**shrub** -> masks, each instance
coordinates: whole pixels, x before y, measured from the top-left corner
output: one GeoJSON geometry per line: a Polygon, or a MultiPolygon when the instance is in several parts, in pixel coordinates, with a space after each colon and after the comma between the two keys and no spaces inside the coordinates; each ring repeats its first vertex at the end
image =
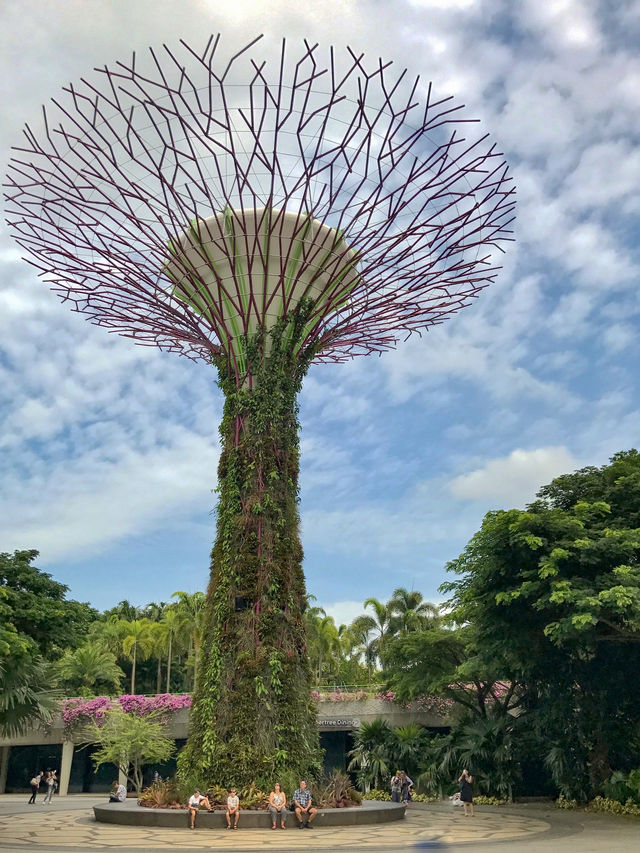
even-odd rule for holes
{"type": "Polygon", "coordinates": [[[566,798],[562,795],[560,795],[554,804],[556,808],[568,810],[576,809],[581,807],[580,803],[574,799],[570,799],[566,798]]]}
{"type": "MultiPolygon", "coordinates": [[[[261,810],[267,808],[269,796],[253,783],[237,791],[240,803],[241,810],[261,810]]],[[[212,807],[226,807],[227,799],[229,795],[229,790],[221,786],[215,785],[209,787],[206,791],[206,795],[212,807]]]]}
{"type": "Polygon", "coordinates": [[[588,811],[603,812],[618,815],[627,815],[636,817],[640,817],[640,805],[636,804],[629,798],[625,803],[621,803],[616,800],[601,797],[597,797],[589,803],[587,807],[588,811]]]}
{"type": "Polygon", "coordinates": [[[474,796],[473,800],[474,804],[481,805],[501,806],[509,804],[509,799],[492,796],[481,796],[474,796]]]}
{"type": "Polygon", "coordinates": [[[640,805],[640,769],[635,769],[628,774],[618,771],[614,772],[609,779],[602,787],[606,799],[615,800],[624,805],[629,800],[640,805]]]}
{"type": "MultiPolygon", "coordinates": [[[[265,809],[268,807],[269,795],[260,789],[253,783],[248,786],[243,788],[239,791],[240,809],[257,810],[265,809]]],[[[225,797],[225,805],[226,803],[226,795],[225,797]]]]}
{"type": "Polygon", "coordinates": [[[365,800],[391,801],[391,795],[386,791],[379,789],[372,789],[363,796],[364,801],[365,800]]]}
{"type": "Polygon", "coordinates": [[[348,774],[338,770],[333,770],[329,775],[319,781],[315,786],[316,792],[313,801],[321,808],[339,808],[357,806],[361,804],[362,796],[354,787],[348,774]]]}
{"type": "Polygon", "coordinates": [[[180,800],[176,783],[172,780],[160,780],[153,783],[143,791],[138,800],[139,805],[150,808],[181,808],[180,800]]]}

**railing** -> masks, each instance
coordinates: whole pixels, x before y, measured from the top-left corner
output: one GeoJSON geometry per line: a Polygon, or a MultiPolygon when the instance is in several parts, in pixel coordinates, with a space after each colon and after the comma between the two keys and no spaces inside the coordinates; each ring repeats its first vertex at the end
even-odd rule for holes
{"type": "Polygon", "coordinates": [[[383,690],[382,685],[374,684],[352,684],[334,683],[324,683],[313,687],[312,689],[318,692],[324,693],[333,692],[337,693],[344,692],[350,693],[363,692],[370,693],[374,696],[383,690]]]}

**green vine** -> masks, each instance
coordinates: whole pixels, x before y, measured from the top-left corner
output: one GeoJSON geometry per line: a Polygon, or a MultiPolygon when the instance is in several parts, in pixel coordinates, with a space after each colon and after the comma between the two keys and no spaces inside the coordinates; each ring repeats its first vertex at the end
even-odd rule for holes
{"type": "Polygon", "coordinates": [[[226,403],[221,426],[222,452],[219,463],[217,537],[212,553],[206,620],[188,743],[179,758],[179,773],[184,785],[272,783],[279,775],[294,773],[299,778],[319,768],[320,756],[315,704],[311,698],[303,615],[306,599],[299,528],[298,497],[299,450],[297,393],[315,352],[314,348],[301,349],[313,304],[302,301],[287,319],[282,319],[266,335],[261,332],[241,341],[247,373],[238,380],[228,351],[215,360],[226,403]]]}

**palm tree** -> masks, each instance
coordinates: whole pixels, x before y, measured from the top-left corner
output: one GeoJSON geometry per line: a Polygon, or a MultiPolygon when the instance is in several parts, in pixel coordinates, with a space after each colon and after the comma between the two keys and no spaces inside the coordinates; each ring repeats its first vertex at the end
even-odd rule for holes
{"type": "Polygon", "coordinates": [[[405,588],[397,588],[393,593],[387,605],[390,616],[389,632],[393,634],[406,633],[411,631],[420,630],[436,626],[439,616],[439,610],[438,606],[424,600],[422,594],[413,590],[409,591],[405,588]]]}
{"type": "Polygon", "coordinates": [[[151,621],[150,629],[152,638],[152,648],[151,655],[156,658],[157,663],[156,682],[156,692],[158,695],[161,691],[161,683],[162,673],[161,671],[163,656],[168,653],[168,648],[171,641],[170,631],[165,621],[151,621]]]}
{"type": "Polygon", "coordinates": [[[182,628],[189,635],[189,649],[193,654],[193,687],[196,683],[199,653],[203,631],[206,600],[206,594],[200,591],[189,593],[182,591],[176,591],[171,596],[178,599],[175,606],[182,620],[182,628]]]}
{"type": "Polygon", "coordinates": [[[115,606],[104,612],[104,617],[108,620],[114,619],[116,621],[120,620],[133,621],[140,618],[143,615],[141,609],[132,604],[127,600],[122,600],[115,606]]]}
{"type": "Polygon", "coordinates": [[[305,620],[307,631],[310,663],[318,685],[322,683],[325,672],[328,679],[336,680],[338,676],[342,654],[342,649],[339,632],[332,617],[327,615],[323,609],[318,607],[308,608],[305,614],[305,620]]]}
{"type": "Polygon", "coordinates": [[[368,723],[364,723],[354,732],[354,748],[348,753],[351,759],[348,766],[348,770],[356,770],[359,782],[365,789],[372,785],[377,788],[381,779],[391,774],[391,764],[390,745],[392,737],[391,729],[385,720],[378,719],[368,723]]]}
{"type": "Polygon", "coordinates": [[[165,608],[162,619],[162,623],[166,628],[166,637],[167,641],[166,646],[167,663],[166,680],[166,692],[170,694],[172,658],[175,651],[184,651],[187,645],[184,641],[184,635],[182,631],[186,621],[184,613],[179,610],[177,604],[169,604],[165,608]]]}
{"type": "Polygon", "coordinates": [[[157,622],[161,621],[165,610],[168,605],[166,602],[150,602],[142,608],[140,608],[140,615],[144,618],[146,618],[153,622],[157,622]]]}
{"type": "Polygon", "coordinates": [[[115,614],[104,621],[96,621],[90,626],[89,633],[89,640],[97,643],[117,657],[122,654],[122,642],[121,629],[119,623],[121,621],[115,614]]]}
{"type": "Polygon", "coordinates": [[[0,661],[0,737],[13,738],[22,734],[35,722],[46,724],[50,722],[58,708],[60,692],[51,689],[52,677],[52,666],[33,653],[31,649],[25,648],[12,650],[11,658],[5,657],[0,661]]]}
{"type": "Polygon", "coordinates": [[[132,621],[120,620],[118,624],[121,636],[123,654],[132,661],[131,684],[131,693],[135,694],[136,661],[147,659],[153,648],[153,637],[151,631],[152,623],[147,619],[137,619],[132,621]]]}
{"type": "Polygon", "coordinates": [[[119,666],[114,655],[98,643],[87,642],[76,650],[67,650],[56,666],[58,673],[67,686],[77,691],[82,695],[92,695],[96,688],[116,691],[120,691],[120,684],[124,674],[119,666]]]}
{"type": "Polygon", "coordinates": [[[392,730],[392,736],[390,744],[390,751],[393,763],[398,768],[406,770],[410,777],[414,778],[422,759],[426,738],[425,730],[418,723],[410,723],[404,726],[397,727],[392,730]]]}
{"type": "Polygon", "coordinates": [[[514,729],[517,725],[517,719],[506,715],[479,717],[471,720],[460,728],[457,746],[460,754],[460,764],[466,767],[475,767],[475,775],[480,787],[488,794],[494,794],[512,800],[513,786],[520,774],[520,768],[514,747],[514,729]]]}
{"type": "Polygon", "coordinates": [[[351,651],[356,653],[362,656],[367,667],[369,684],[371,684],[373,667],[375,666],[378,655],[379,643],[379,638],[372,633],[374,626],[374,621],[372,617],[366,614],[355,618],[348,629],[348,633],[351,639],[351,651]]]}

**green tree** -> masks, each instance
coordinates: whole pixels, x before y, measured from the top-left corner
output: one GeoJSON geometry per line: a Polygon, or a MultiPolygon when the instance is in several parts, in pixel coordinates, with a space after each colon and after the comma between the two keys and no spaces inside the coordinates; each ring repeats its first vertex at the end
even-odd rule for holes
{"type": "Polygon", "coordinates": [[[380,658],[384,644],[390,633],[391,612],[387,606],[375,598],[371,597],[365,600],[364,609],[371,608],[374,615],[367,613],[357,617],[352,624],[354,635],[367,639],[360,643],[366,661],[375,661],[380,658]]]}
{"type": "Polygon", "coordinates": [[[37,569],[32,563],[39,555],[35,549],[0,554],[0,586],[5,590],[5,601],[11,621],[17,632],[31,638],[36,644],[40,653],[48,660],[56,660],[66,647],[76,647],[84,641],[89,626],[97,617],[97,612],[87,604],[65,599],[68,587],[53,580],[50,575],[37,569]]]}
{"type": "Polygon", "coordinates": [[[363,723],[354,733],[354,748],[349,752],[350,760],[348,767],[350,771],[355,769],[360,786],[364,788],[371,786],[378,788],[386,778],[390,776],[394,768],[391,767],[392,757],[391,753],[392,731],[388,723],[384,720],[379,719],[363,723]]]}
{"type": "Polygon", "coordinates": [[[438,735],[426,741],[423,753],[422,772],[419,777],[420,784],[441,796],[452,793],[457,787],[457,779],[463,768],[468,768],[474,778],[474,784],[478,793],[512,800],[514,787],[520,778],[520,762],[521,746],[517,730],[522,728],[519,718],[508,715],[489,715],[483,717],[479,716],[465,718],[447,735],[438,735]]]}
{"type": "Polygon", "coordinates": [[[439,608],[435,605],[424,600],[420,592],[403,588],[396,588],[393,593],[387,605],[386,609],[389,616],[389,622],[388,629],[391,634],[405,633],[435,626],[439,615],[439,608]]]}
{"type": "Polygon", "coordinates": [[[337,680],[339,676],[342,652],[342,647],[338,630],[332,616],[327,616],[323,608],[309,608],[305,613],[308,642],[309,662],[316,679],[316,685],[337,680]]]}
{"type": "Polygon", "coordinates": [[[505,681],[505,671],[497,661],[487,659],[480,654],[473,626],[468,625],[462,628],[435,627],[431,629],[404,633],[389,639],[386,647],[382,679],[387,689],[392,690],[400,701],[409,702],[421,696],[437,695],[453,701],[461,712],[460,716],[473,715],[484,717],[491,715],[511,713],[521,706],[523,684],[516,676],[505,681]]]}
{"type": "Polygon", "coordinates": [[[117,707],[109,712],[100,726],[93,723],[88,727],[85,733],[86,742],[98,744],[98,748],[93,754],[92,759],[96,769],[104,764],[114,764],[127,778],[139,795],[143,781],[142,769],[145,764],[158,763],[168,760],[175,751],[175,742],[166,737],[163,723],[151,716],[141,716],[125,713],[117,707]]]}
{"type": "Polygon", "coordinates": [[[182,629],[185,624],[185,620],[184,613],[179,609],[177,604],[171,604],[166,606],[164,610],[161,624],[165,626],[166,650],[166,657],[167,661],[166,672],[166,693],[171,692],[171,676],[172,662],[174,654],[182,652],[186,650],[188,646],[188,642],[182,629]]]}
{"type": "Polygon", "coordinates": [[[176,591],[171,596],[177,599],[175,605],[181,624],[181,629],[185,631],[189,639],[189,650],[193,671],[193,686],[195,686],[197,677],[200,652],[205,622],[206,595],[200,591],[189,593],[182,591],[176,591]]]}
{"type": "Polygon", "coordinates": [[[112,621],[116,622],[120,620],[133,621],[141,618],[145,615],[142,608],[135,606],[125,599],[121,601],[113,607],[105,611],[103,615],[105,621],[112,621]]]}
{"type": "Polygon", "coordinates": [[[118,657],[122,655],[122,632],[120,624],[120,619],[114,615],[110,615],[107,619],[94,621],[90,627],[88,636],[89,640],[98,644],[118,657]]]}
{"type": "Polygon", "coordinates": [[[412,779],[416,779],[419,768],[423,761],[423,755],[428,737],[423,727],[416,723],[410,723],[406,725],[393,728],[389,744],[389,750],[391,770],[400,769],[405,770],[412,779]]]}
{"type": "Polygon", "coordinates": [[[519,679],[527,686],[523,700],[532,713],[531,725],[545,735],[540,747],[547,750],[547,762],[561,790],[569,796],[591,796],[599,791],[613,768],[623,769],[628,759],[628,738],[640,721],[637,684],[623,674],[640,666],[640,480],[640,457],[635,450],[615,455],[608,466],[589,468],[557,479],[540,491],[538,500],[526,509],[490,512],[462,555],[448,566],[460,578],[442,587],[452,594],[453,617],[461,624],[472,624],[480,656],[507,680],[519,679]]]}
{"type": "Polygon", "coordinates": [[[379,646],[377,637],[372,633],[371,624],[373,620],[370,616],[363,614],[362,616],[356,617],[348,628],[348,632],[345,638],[351,653],[363,659],[367,670],[368,684],[372,684],[373,674],[376,664],[379,646]]]}
{"type": "Polygon", "coordinates": [[[68,649],[55,667],[65,688],[83,696],[90,696],[105,692],[110,693],[119,692],[124,674],[118,665],[115,656],[98,643],[88,642],[74,650],[68,649]]]}
{"type": "Polygon", "coordinates": [[[153,648],[152,623],[147,619],[138,619],[133,621],[121,620],[117,623],[121,638],[123,653],[132,661],[131,682],[131,694],[135,694],[136,668],[138,660],[144,660],[149,657],[153,648]]]}
{"type": "Polygon", "coordinates": [[[34,641],[17,632],[9,619],[10,611],[5,602],[7,597],[6,591],[0,587],[0,737],[15,737],[24,733],[27,728],[35,723],[49,723],[58,707],[59,694],[50,688],[53,682],[52,667],[41,659],[34,641]]]}

